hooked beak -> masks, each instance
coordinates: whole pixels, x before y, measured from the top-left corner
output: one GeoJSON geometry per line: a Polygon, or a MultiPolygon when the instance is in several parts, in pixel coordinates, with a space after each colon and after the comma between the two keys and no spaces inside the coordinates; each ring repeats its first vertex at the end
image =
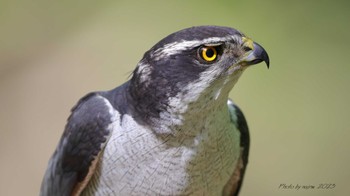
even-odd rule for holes
{"type": "Polygon", "coordinates": [[[243,65],[252,65],[257,64],[263,61],[266,63],[268,69],[269,67],[269,63],[270,63],[268,54],[267,53],[263,47],[257,43],[254,42],[247,38],[243,37],[244,45],[246,48],[250,49],[247,53],[247,55],[242,59],[241,63],[243,63],[243,65]]]}

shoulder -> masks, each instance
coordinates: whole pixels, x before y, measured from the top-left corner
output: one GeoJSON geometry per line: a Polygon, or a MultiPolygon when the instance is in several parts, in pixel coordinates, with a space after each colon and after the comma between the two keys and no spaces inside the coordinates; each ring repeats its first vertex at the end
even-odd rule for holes
{"type": "Polygon", "coordinates": [[[250,138],[248,125],[245,117],[241,109],[230,99],[228,99],[227,103],[231,119],[232,123],[235,124],[235,125],[240,132],[241,136],[241,146],[248,148],[249,148],[249,146],[250,138]]]}
{"type": "Polygon", "coordinates": [[[93,164],[94,160],[98,159],[98,155],[104,147],[113,130],[113,124],[118,122],[120,118],[120,114],[112,105],[108,99],[103,96],[103,93],[96,92],[88,94],[79,100],[77,104],[72,109],[71,114],[67,121],[65,129],[58,145],[54,153],[49,162],[48,168],[44,177],[41,189],[41,195],[68,195],[75,191],[82,184],[87,183],[88,179],[87,178],[93,164]]]}
{"type": "Polygon", "coordinates": [[[241,152],[239,162],[237,166],[233,175],[233,179],[237,179],[237,181],[233,183],[233,187],[232,192],[235,196],[239,194],[240,190],[243,180],[245,172],[248,162],[249,153],[250,141],[249,129],[248,128],[247,122],[242,111],[241,110],[233,101],[229,99],[227,103],[229,110],[232,123],[236,126],[240,133],[240,142],[241,152]]]}

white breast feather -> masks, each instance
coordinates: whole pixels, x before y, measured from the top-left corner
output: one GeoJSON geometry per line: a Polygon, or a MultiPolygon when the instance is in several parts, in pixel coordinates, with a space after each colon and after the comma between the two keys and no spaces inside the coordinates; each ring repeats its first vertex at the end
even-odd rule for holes
{"type": "MultiPolygon", "coordinates": [[[[231,176],[234,170],[239,154],[239,131],[229,121],[227,109],[222,112],[215,111],[218,116],[215,116],[211,119],[206,119],[201,123],[203,126],[201,131],[193,137],[183,138],[177,138],[169,134],[163,138],[156,137],[154,132],[140,125],[129,115],[124,115],[120,124],[119,118],[114,118],[113,128],[113,132],[97,166],[97,169],[88,186],[82,194],[109,195],[171,195],[190,194],[221,195],[223,187],[231,176]]],[[[119,117],[117,110],[112,112],[119,117]]],[[[193,127],[190,129],[197,129],[197,127],[193,127]]],[[[194,131],[192,130],[182,130],[185,131],[194,131]]]]}

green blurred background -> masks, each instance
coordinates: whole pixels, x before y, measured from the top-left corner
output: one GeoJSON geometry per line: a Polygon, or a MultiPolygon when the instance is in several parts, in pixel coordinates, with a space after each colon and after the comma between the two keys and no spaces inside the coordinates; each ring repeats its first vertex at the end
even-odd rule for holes
{"type": "Polygon", "coordinates": [[[348,195],[350,191],[349,181],[350,177],[350,145],[349,94],[350,75],[349,56],[350,10],[349,1],[301,0],[287,1],[275,0],[185,1],[147,0],[129,1],[93,1],[89,0],[69,1],[38,1],[0,0],[0,195],[38,195],[41,180],[48,161],[61,135],[70,109],[80,97],[91,91],[111,89],[125,81],[145,51],[162,38],[173,32],[190,26],[211,24],[235,27],[265,47],[269,53],[272,65],[268,71],[264,65],[257,65],[247,70],[231,93],[231,97],[239,104],[244,111],[250,127],[252,140],[249,165],[241,195],[251,196],[258,195],[300,195],[311,196],[348,195]],[[280,184],[317,185],[321,183],[337,184],[333,190],[297,190],[279,189],[280,184]]]}

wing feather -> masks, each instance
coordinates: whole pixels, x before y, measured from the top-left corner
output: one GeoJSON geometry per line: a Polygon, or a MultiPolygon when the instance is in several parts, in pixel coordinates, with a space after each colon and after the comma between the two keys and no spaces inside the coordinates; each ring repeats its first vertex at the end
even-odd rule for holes
{"type": "Polygon", "coordinates": [[[110,110],[112,106],[109,104],[108,100],[97,93],[90,93],[81,99],[76,106],[72,109],[72,113],[68,119],[64,132],[58,145],[54,153],[49,162],[41,187],[40,196],[60,196],[78,194],[84,187],[87,183],[89,177],[94,168],[94,163],[98,159],[98,155],[104,147],[111,133],[109,126],[112,123],[113,115],[110,110]]]}
{"type": "Polygon", "coordinates": [[[229,99],[227,104],[229,109],[230,114],[232,123],[235,124],[235,125],[240,132],[240,139],[241,155],[234,173],[230,181],[229,182],[231,187],[229,192],[231,192],[229,194],[234,196],[238,196],[243,180],[245,172],[248,162],[249,150],[250,142],[250,138],[248,126],[245,118],[242,112],[238,106],[236,105],[229,99]]]}

